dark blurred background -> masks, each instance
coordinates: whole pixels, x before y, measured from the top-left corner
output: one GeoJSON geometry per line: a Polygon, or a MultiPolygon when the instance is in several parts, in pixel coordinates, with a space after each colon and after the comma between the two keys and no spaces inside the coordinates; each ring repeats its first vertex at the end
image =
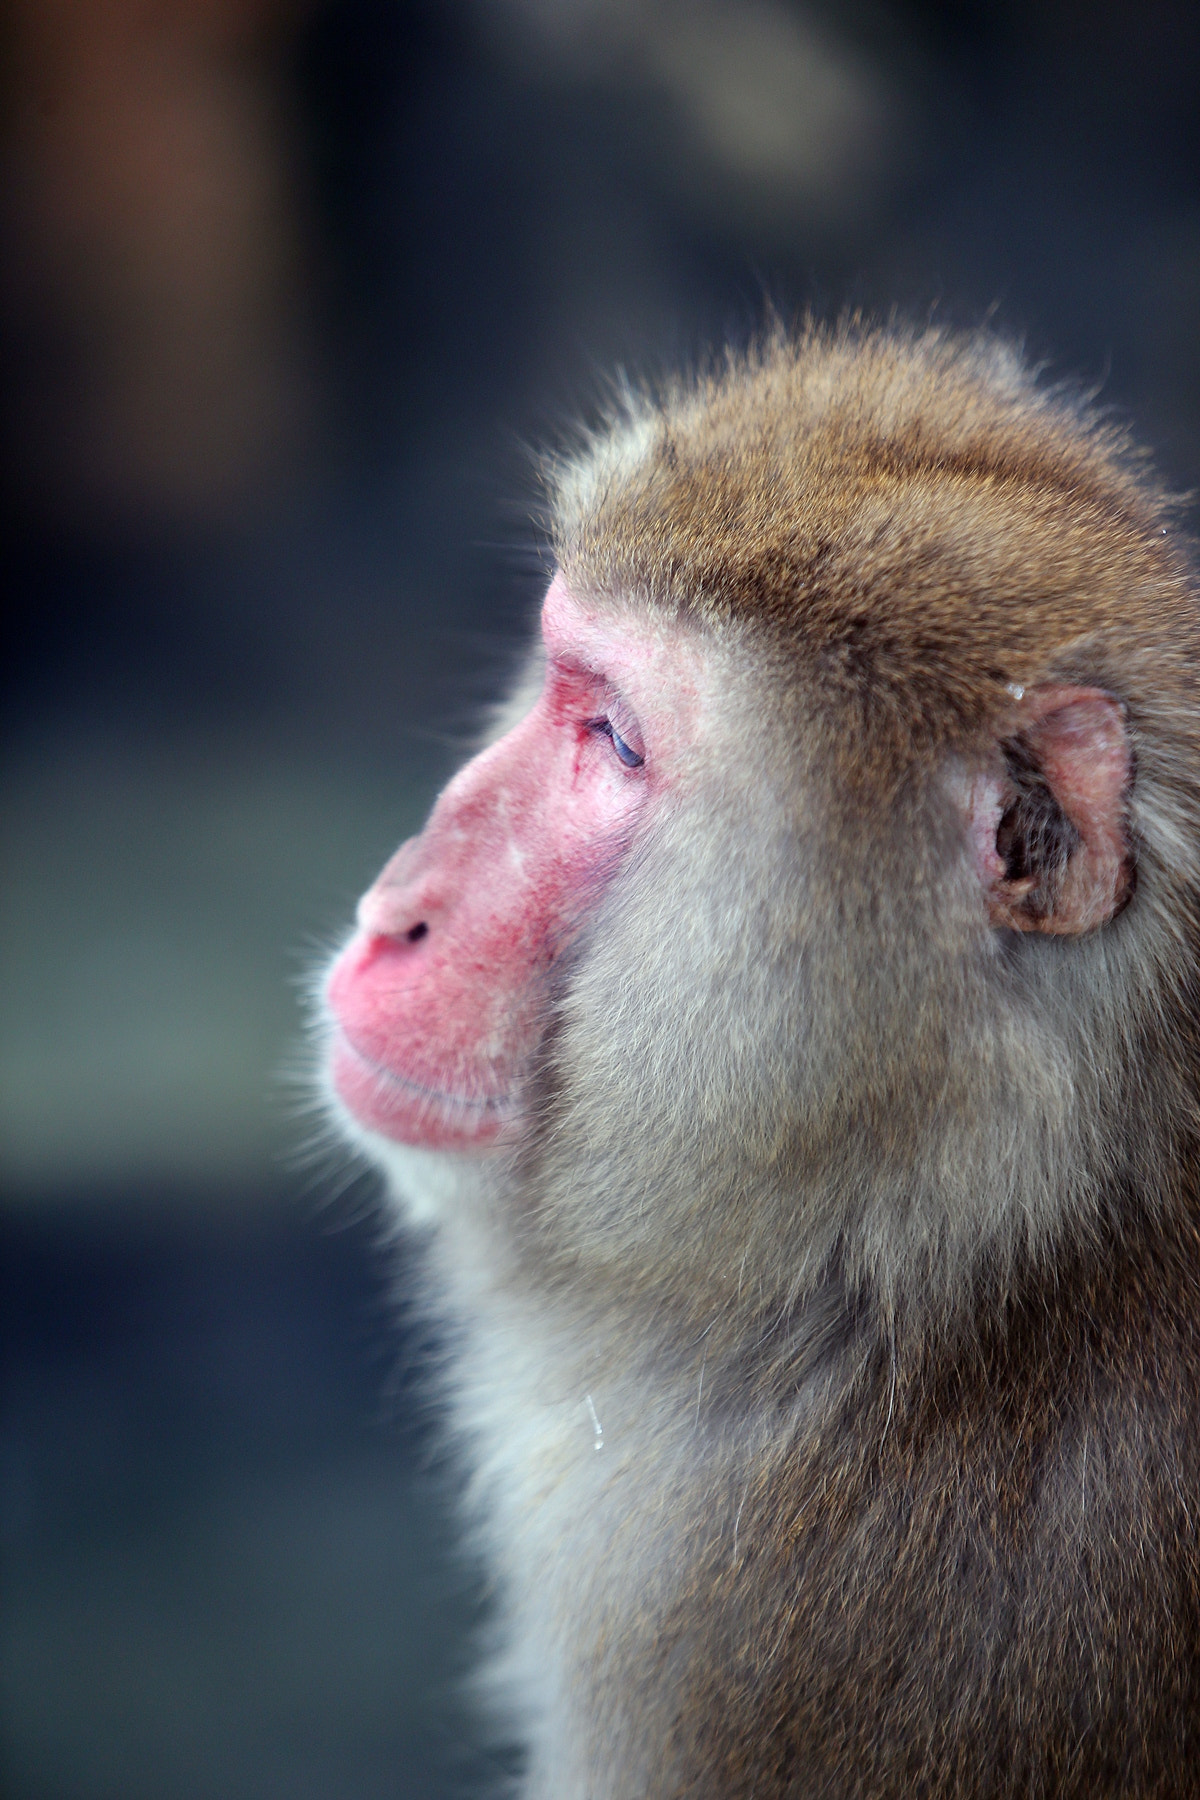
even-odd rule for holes
{"type": "Polygon", "coordinates": [[[1188,487],[1200,464],[1200,26],[1189,0],[846,0],[12,0],[2,33],[5,448],[11,641],[5,667],[2,908],[3,1431],[0,1458],[3,1782],[11,1800],[380,1800],[470,1792],[493,1771],[455,1684],[484,1595],[451,1544],[452,1479],[422,1397],[433,1346],[404,1302],[406,1253],[388,1244],[371,1183],[309,1150],[315,1125],[295,1084],[302,978],[390,847],[418,823],[507,665],[544,580],[530,452],[590,412],[610,370],[655,371],[752,331],[765,312],[858,305],[971,325],[991,317],[1055,373],[1082,377],[1155,448],[1171,482],[1188,487]]]}

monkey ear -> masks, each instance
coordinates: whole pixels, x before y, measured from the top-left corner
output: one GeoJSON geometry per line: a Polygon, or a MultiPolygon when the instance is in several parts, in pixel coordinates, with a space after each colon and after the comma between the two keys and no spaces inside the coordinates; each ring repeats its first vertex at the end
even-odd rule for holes
{"type": "Polygon", "coordinates": [[[1091,931],[1114,917],[1131,898],[1134,871],[1125,814],[1134,763],[1122,705],[1113,696],[1093,687],[1049,686],[1018,692],[1013,728],[1002,742],[1003,772],[976,780],[971,789],[971,833],[992,924],[1024,932],[1075,935],[1091,931]]]}

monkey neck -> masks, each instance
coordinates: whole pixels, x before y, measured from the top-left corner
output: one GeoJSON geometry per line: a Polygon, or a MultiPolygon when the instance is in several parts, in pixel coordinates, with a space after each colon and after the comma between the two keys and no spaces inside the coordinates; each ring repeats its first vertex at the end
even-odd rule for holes
{"type": "MultiPolygon", "coordinates": [[[[761,1243],[674,1240],[667,1255],[663,1238],[647,1225],[640,1244],[621,1257],[607,1241],[564,1232],[561,1207],[586,1204],[588,1188],[578,1177],[563,1189],[526,1161],[495,1159],[484,1170],[467,1168],[434,1240],[435,1260],[461,1317],[486,1309],[516,1320],[556,1320],[556,1331],[584,1363],[640,1369],[658,1378],[674,1367],[683,1389],[696,1381],[701,1365],[714,1407],[726,1375],[735,1394],[754,1389],[766,1400],[808,1389],[836,1390],[886,1364],[891,1379],[928,1374],[929,1358],[951,1365],[993,1355],[1031,1319],[1065,1319],[1082,1304],[1101,1317],[1146,1260],[1196,1255],[1200,1237],[1199,1163],[1183,1164],[1171,1189],[1140,1190],[1127,1169],[1060,1212],[1054,1227],[1037,1238],[1005,1232],[968,1247],[943,1230],[906,1245],[907,1259],[882,1255],[865,1205],[857,1243],[844,1230],[802,1240],[793,1264],[765,1255],[761,1243]]],[[[896,1213],[910,1221],[946,1195],[908,1191],[896,1213]]]]}

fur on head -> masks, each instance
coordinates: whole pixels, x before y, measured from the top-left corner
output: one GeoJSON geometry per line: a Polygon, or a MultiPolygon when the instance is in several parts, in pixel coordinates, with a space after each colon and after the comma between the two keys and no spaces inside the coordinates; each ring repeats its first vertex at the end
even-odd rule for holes
{"type": "Polygon", "coordinates": [[[774,1317],[831,1275],[877,1297],[891,1317],[953,1316],[1070,1239],[1096,1247],[1130,1210],[1170,1207],[1195,1191],[1200,834],[1200,611],[1169,503],[1122,432],[1078,401],[1042,386],[1011,348],[993,339],[849,324],[783,333],[689,382],[629,397],[603,433],[551,471],[554,549],[570,591],[601,607],[668,609],[706,637],[719,670],[726,741],[642,847],[577,949],[537,1083],[543,1124],[524,1160],[532,1245],[560,1277],[615,1296],[630,1279],[700,1319],[774,1317]],[[1087,706],[1121,742],[1106,805],[1108,903],[1073,913],[1061,897],[1091,854],[1044,772],[1075,746],[1077,781],[1088,782],[1087,706]],[[971,841],[978,783],[995,795],[990,900],[971,841]]]}

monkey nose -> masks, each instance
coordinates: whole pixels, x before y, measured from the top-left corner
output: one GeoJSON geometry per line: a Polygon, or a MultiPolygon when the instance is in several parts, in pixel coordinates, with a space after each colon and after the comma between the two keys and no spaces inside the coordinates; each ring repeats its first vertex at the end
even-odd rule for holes
{"type": "Polygon", "coordinates": [[[358,929],[363,935],[375,938],[387,938],[416,944],[428,935],[429,925],[422,896],[416,895],[410,886],[398,887],[377,883],[360,900],[356,914],[358,929]]]}
{"type": "Polygon", "coordinates": [[[403,842],[358,903],[356,918],[359,931],[365,936],[417,943],[427,935],[434,902],[431,886],[425,834],[403,842]]]}

